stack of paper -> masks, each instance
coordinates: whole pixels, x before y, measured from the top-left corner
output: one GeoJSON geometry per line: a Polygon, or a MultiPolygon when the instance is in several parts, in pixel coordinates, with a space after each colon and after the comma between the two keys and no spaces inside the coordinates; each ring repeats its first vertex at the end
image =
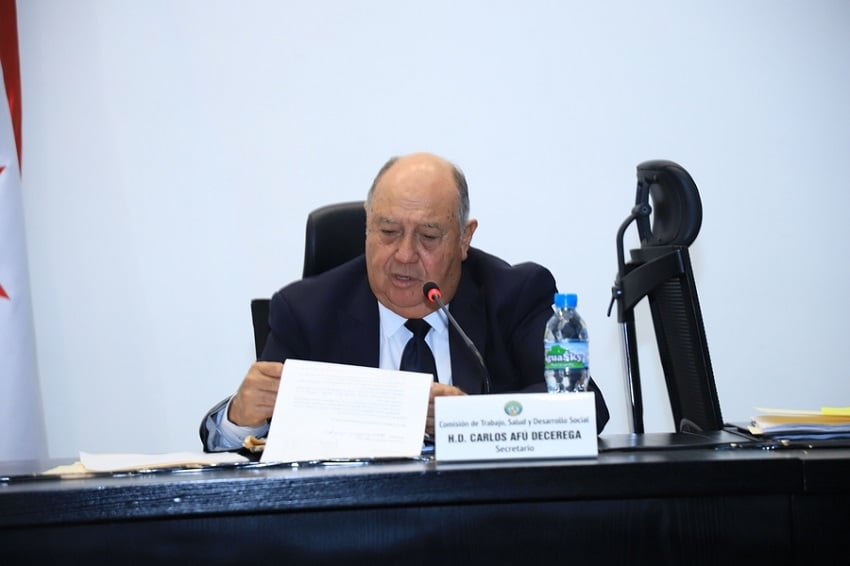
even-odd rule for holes
{"type": "Polygon", "coordinates": [[[129,453],[96,453],[80,452],[80,460],[72,464],[55,467],[44,472],[45,475],[71,476],[107,472],[145,472],[163,470],[192,469],[244,463],[250,462],[247,458],[234,452],[206,453],[184,452],[151,454],[129,453]]]}
{"type": "Polygon", "coordinates": [[[757,408],[760,413],[752,418],[749,429],[752,434],[787,438],[796,437],[806,437],[829,438],[850,437],[850,407],[823,407],[819,411],[757,408]]]}

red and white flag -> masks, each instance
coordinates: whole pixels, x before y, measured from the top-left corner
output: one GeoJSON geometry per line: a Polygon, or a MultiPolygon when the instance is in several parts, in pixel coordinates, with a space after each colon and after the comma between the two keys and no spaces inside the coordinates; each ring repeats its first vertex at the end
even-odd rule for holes
{"type": "Polygon", "coordinates": [[[45,427],[41,402],[26,251],[20,164],[21,146],[21,97],[15,0],[0,0],[0,75],[3,79],[0,83],[0,461],[41,459],[47,456],[45,427]]]}

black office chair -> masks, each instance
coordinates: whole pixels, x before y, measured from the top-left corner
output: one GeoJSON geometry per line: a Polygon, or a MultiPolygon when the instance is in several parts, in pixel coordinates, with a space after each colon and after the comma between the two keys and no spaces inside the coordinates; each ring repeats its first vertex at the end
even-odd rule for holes
{"type": "Polygon", "coordinates": [[[631,213],[619,228],[617,236],[618,274],[612,292],[612,304],[617,303],[626,356],[627,386],[630,402],[627,408],[631,414],[633,432],[644,433],[642,400],[634,308],[644,297],[648,297],[660,360],[666,383],[676,432],[686,432],[722,430],[724,426],[695,282],[688,249],[698,235],[702,221],[702,207],[697,186],[688,172],[672,161],[656,160],[640,163],[637,168],[638,179],[636,201],[631,213]],[[642,246],[631,251],[631,261],[625,262],[622,236],[632,222],[636,222],[642,246]]]}
{"type": "MultiPolygon", "coordinates": [[[[309,213],[306,224],[304,260],[302,278],[317,275],[364,253],[365,245],[366,219],[364,201],[351,201],[322,206],[309,213]]],[[[257,359],[261,356],[269,331],[268,319],[270,298],[258,298],[251,301],[251,310],[257,359]]]]}

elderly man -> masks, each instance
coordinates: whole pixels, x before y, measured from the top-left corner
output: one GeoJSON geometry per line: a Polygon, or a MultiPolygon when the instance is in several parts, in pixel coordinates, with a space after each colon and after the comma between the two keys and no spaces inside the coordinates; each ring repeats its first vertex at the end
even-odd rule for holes
{"type": "MultiPolygon", "coordinates": [[[[529,262],[513,266],[470,245],[478,223],[469,217],[469,199],[466,178],[457,166],[433,154],[419,153],[390,159],[378,173],[366,197],[366,254],[317,276],[292,283],[275,293],[270,304],[270,334],[260,360],[251,366],[235,395],[219,403],[204,418],[200,431],[205,451],[237,449],[248,435],[263,437],[268,431],[285,360],[290,358],[394,369],[403,368],[406,347],[414,333],[410,328],[424,320],[425,351],[436,380],[432,385],[425,434],[434,434],[434,397],[482,393],[485,378],[478,361],[438,307],[423,296],[423,283],[432,281],[439,285],[445,305],[479,350],[488,369],[490,393],[546,391],[543,375],[543,332],[557,288],[553,276],[546,268],[529,262]]],[[[603,396],[592,379],[588,388],[596,394],[597,428],[600,433],[609,417],[603,396]]]]}

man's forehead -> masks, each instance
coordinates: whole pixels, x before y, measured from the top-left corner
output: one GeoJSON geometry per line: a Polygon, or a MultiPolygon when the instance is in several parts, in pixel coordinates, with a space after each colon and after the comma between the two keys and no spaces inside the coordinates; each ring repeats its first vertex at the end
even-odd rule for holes
{"type": "Polygon", "coordinates": [[[373,215],[398,220],[414,218],[421,222],[444,222],[456,213],[458,195],[455,186],[446,186],[438,182],[426,183],[428,184],[416,185],[395,184],[390,183],[377,187],[372,197],[370,209],[373,215]]]}

